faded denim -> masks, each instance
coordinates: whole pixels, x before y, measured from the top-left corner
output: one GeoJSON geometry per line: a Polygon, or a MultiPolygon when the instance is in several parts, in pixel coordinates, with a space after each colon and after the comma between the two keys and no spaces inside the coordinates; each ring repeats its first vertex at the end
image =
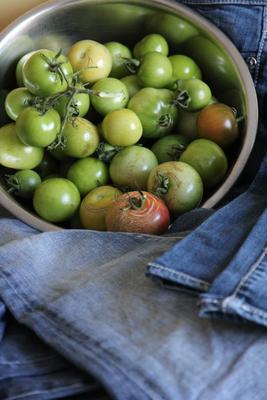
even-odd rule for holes
{"type": "MultiPolygon", "coordinates": [[[[266,113],[262,113],[256,145],[239,187],[250,187],[239,196],[230,194],[234,199],[217,210],[198,209],[186,214],[177,220],[167,235],[156,237],[148,235],[118,234],[80,230],[40,233],[5,214],[0,220],[0,337],[0,400],[69,398],[93,400],[112,398],[122,400],[267,400],[266,372],[267,362],[266,307],[266,201],[267,161],[263,160],[266,147],[266,113]],[[261,168],[254,179],[261,162],[261,168]]],[[[252,71],[262,111],[266,94],[266,25],[267,1],[234,1],[183,1],[211,19],[224,30],[236,44],[246,59],[252,55],[258,59],[257,67],[252,71]]]]}

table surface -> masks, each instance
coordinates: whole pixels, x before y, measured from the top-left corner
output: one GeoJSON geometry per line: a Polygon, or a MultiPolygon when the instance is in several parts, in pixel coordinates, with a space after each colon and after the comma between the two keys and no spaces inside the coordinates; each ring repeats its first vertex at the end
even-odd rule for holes
{"type": "Polygon", "coordinates": [[[47,0],[0,0],[0,31],[16,18],[32,8],[40,4],[45,2],[47,0]]]}

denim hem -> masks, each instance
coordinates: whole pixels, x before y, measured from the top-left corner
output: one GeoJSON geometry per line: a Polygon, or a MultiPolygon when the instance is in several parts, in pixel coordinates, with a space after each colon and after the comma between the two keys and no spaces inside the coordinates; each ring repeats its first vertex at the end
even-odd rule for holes
{"type": "Polygon", "coordinates": [[[41,308],[32,308],[26,294],[21,291],[19,293],[7,277],[4,272],[0,270],[0,288],[1,296],[10,310],[18,321],[25,324],[29,327],[41,338],[79,368],[87,371],[90,375],[95,377],[107,390],[110,395],[115,395],[118,400],[129,400],[133,398],[132,396],[137,394],[139,400],[166,400],[165,394],[161,392],[160,387],[157,383],[146,378],[148,384],[145,389],[143,382],[144,376],[130,367],[130,360],[125,364],[122,362],[118,363],[115,355],[113,356],[98,342],[88,336],[85,337],[89,343],[82,343],[76,335],[74,336],[71,331],[72,327],[65,320],[65,323],[56,315],[53,320],[49,315],[45,315],[41,308]],[[26,321],[21,321],[21,315],[27,315],[26,321]],[[81,362],[81,354],[84,358],[84,366],[81,362]],[[123,392],[127,393],[127,396],[120,397],[123,392]],[[127,374],[127,370],[131,370],[131,375],[127,374]],[[149,394],[146,389],[149,387],[149,394]],[[120,389],[124,387],[125,391],[120,389]],[[89,363],[90,369],[87,368],[89,363]],[[76,355],[80,356],[77,359],[76,355]],[[59,323],[56,323],[57,319],[59,323]],[[118,392],[116,388],[119,388],[118,392]]]}
{"type": "Polygon", "coordinates": [[[207,295],[199,301],[200,310],[198,315],[201,317],[210,317],[214,316],[219,318],[232,319],[238,319],[238,321],[242,320],[245,322],[249,322],[256,323],[262,326],[267,327],[267,312],[249,304],[236,296],[230,296],[224,299],[219,298],[215,298],[212,296],[207,296],[207,295]]]}
{"type": "Polygon", "coordinates": [[[193,289],[194,291],[205,292],[210,288],[210,283],[207,282],[186,274],[164,266],[154,262],[148,264],[147,276],[151,276],[155,277],[170,281],[177,284],[177,290],[179,290],[179,285],[185,286],[189,289],[193,289]]]}
{"type": "Polygon", "coordinates": [[[267,311],[256,305],[251,303],[252,298],[251,297],[251,290],[256,291],[258,286],[260,289],[266,279],[267,248],[267,246],[265,246],[258,257],[250,266],[250,267],[232,292],[225,296],[216,296],[216,293],[206,293],[201,295],[199,304],[200,306],[200,316],[207,316],[212,314],[223,315],[229,314],[230,315],[236,315],[247,320],[260,324],[267,327],[267,311]]]}

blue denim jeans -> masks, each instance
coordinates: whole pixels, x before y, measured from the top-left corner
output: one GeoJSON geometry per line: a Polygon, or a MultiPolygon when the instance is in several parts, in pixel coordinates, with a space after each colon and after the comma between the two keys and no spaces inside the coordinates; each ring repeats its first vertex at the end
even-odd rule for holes
{"type": "Polygon", "coordinates": [[[252,72],[259,98],[261,117],[256,145],[241,181],[248,189],[216,210],[197,209],[177,219],[169,233],[159,237],[143,235],[75,230],[40,233],[3,213],[0,219],[0,333],[0,399],[57,399],[76,395],[76,399],[84,399],[155,400],[267,400],[266,372],[267,362],[264,356],[267,350],[266,245],[267,161],[264,157],[266,146],[266,115],[263,111],[266,91],[267,73],[266,51],[267,1],[232,0],[194,1],[185,2],[210,19],[229,35],[245,57],[255,57],[257,64],[252,72]]]}

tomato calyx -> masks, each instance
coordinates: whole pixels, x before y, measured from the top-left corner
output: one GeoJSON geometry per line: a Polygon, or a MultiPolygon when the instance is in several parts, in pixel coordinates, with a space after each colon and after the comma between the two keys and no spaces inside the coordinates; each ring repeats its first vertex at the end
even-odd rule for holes
{"type": "Polygon", "coordinates": [[[97,156],[100,161],[103,161],[109,164],[116,154],[118,154],[122,149],[122,147],[120,146],[113,146],[105,142],[100,142],[96,151],[97,156]]]}
{"type": "Polygon", "coordinates": [[[138,68],[139,67],[141,63],[138,59],[123,57],[120,58],[123,60],[123,63],[130,73],[135,74],[137,72],[138,68]]]}
{"type": "Polygon", "coordinates": [[[169,189],[169,177],[162,174],[158,172],[156,178],[157,183],[157,187],[155,191],[155,195],[160,198],[164,197],[167,193],[169,189]]]}
{"type": "Polygon", "coordinates": [[[14,175],[5,174],[5,182],[7,186],[7,192],[11,194],[15,194],[20,190],[20,186],[18,178],[14,175]]]}
{"type": "Polygon", "coordinates": [[[238,117],[237,118],[237,113],[238,113],[236,108],[235,107],[231,107],[232,111],[237,123],[238,123],[238,124],[244,120],[244,116],[242,115],[238,117]]]}
{"type": "Polygon", "coordinates": [[[142,191],[138,191],[139,195],[139,197],[128,195],[128,204],[124,207],[121,209],[126,210],[132,209],[133,210],[138,210],[142,209],[143,206],[146,199],[145,195],[142,191]]]}
{"type": "Polygon", "coordinates": [[[68,85],[68,81],[66,76],[62,68],[62,66],[63,62],[59,62],[58,59],[62,54],[62,49],[60,49],[56,55],[52,58],[48,57],[44,54],[42,52],[41,56],[47,64],[49,66],[49,70],[54,73],[58,75],[62,84],[65,79],[65,81],[68,85]]]}
{"type": "Polygon", "coordinates": [[[189,95],[187,90],[181,90],[177,89],[175,95],[176,93],[176,96],[173,102],[173,103],[175,106],[179,106],[184,109],[186,109],[188,108],[191,101],[191,97],[189,95]]]}
{"type": "Polygon", "coordinates": [[[173,123],[173,119],[171,115],[169,114],[163,114],[165,115],[161,115],[159,119],[159,126],[162,127],[169,128],[173,123]]]}
{"type": "Polygon", "coordinates": [[[179,159],[179,158],[183,152],[186,148],[187,147],[183,144],[174,144],[174,146],[173,144],[168,152],[167,150],[167,154],[172,160],[176,161],[175,160],[179,159]]]}

